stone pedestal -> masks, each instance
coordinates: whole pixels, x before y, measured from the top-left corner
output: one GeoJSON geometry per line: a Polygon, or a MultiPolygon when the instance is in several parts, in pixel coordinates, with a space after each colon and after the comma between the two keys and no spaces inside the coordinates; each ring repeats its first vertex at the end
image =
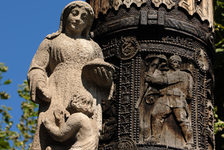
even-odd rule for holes
{"type": "Polygon", "coordinates": [[[116,72],[114,76],[115,88],[112,101],[102,101],[103,113],[103,130],[101,136],[99,149],[111,150],[114,149],[137,149],[141,150],[150,149],[154,150],[159,149],[215,149],[213,126],[213,87],[214,79],[212,65],[214,52],[213,45],[213,11],[212,0],[109,0],[88,0],[95,12],[95,22],[93,28],[93,33],[94,39],[101,46],[106,61],[114,65],[116,72]]]}

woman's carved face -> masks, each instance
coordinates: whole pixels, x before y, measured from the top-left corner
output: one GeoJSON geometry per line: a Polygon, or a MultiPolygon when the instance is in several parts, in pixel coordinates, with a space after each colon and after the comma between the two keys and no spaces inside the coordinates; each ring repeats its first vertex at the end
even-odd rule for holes
{"type": "Polygon", "coordinates": [[[82,33],[82,31],[86,28],[88,19],[88,12],[82,7],[76,7],[74,8],[73,8],[67,18],[66,28],[68,32],[76,34],[81,33],[82,33]]]}

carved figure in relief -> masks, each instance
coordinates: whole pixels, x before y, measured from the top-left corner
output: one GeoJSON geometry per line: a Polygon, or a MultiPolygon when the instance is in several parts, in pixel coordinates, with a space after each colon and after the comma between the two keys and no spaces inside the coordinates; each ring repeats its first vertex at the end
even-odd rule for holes
{"type": "Polygon", "coordinates": [[[100,104],[102,99],[109,99],[113,88],[112,77],[114,71],[114,67],[104,61],[101,49],[89,36],[89,32],[93,21],[94,15],[93,11],[90,5],[82,1],[74,1],[67,5],[64,9],[61,16],[59,30],[55,33],[48,35],[40,45],[32,61],[28,74],[28,79],[31,91],[31,99],[35,102],[39,104],[39,114],[37,127],[31,150],[37,150],[66,149],[95,150],[98,146],[99,133],[102,127],[102,113],[100,104]]]}
{"type": "Polygon", "coordinates": [[[138,142],[142,143],[150,141],[151,135],[150,111],[151,107],[155,102],[159,95],[159,90],[151,85],[147,80],[145,80],[148,75],[154,75],[161,74],[161,73],[165,68],[166,70],[167,63],[167,59],[165,55],[156,55],[150,54],[146,56],[145,60],[146,70],[144,73],[144,81],[141,92],[135,107],[137,110],[139,107],[140,113],[140,141],[138,142]]]}
{"type": "MultiPolygon", "coordinates": [[[[145,59],[147,63],[147,70],[144,75],[145,77],[153,75],[156,76],[157,74],[161,74],[161,70],[167,69],[166,68],[167,63],[167,59],[165,55],[153,55],[149,54],[145,59]]],[[[154,88],[150,86],[149,82],[146,79],[144,82],[144,87],[143,91],[140,96],[136,104],[136,108],[138,108],[142,101],[143,100],[145,100],[147,104],[153,104],[155,99],[154,96],[156,95],[151,96],[151,93],[158,93],[159,91],[154,88]]]]}
{"type": "Polygon", "coordinates": [[[152,87],[156,86],[159,91],[157,95],[158,99],[154,100],[151,116],[151,124],[152,132],[151,141],[159,142],[162,130],[163,125],[165,120],[169,115],[173,113],[182,131],[185,140],[187,144],[192,143],[192,130],[190,116],[190,112],[187,100],[191,100],[192,96],[193,81],[192,77],[189,73],[180,70],[180,65],[182,61],[180,57],[176,55],[174,55],[169,58],[169,70],[155,75],[147,75],[145,79],[152,87]]]}

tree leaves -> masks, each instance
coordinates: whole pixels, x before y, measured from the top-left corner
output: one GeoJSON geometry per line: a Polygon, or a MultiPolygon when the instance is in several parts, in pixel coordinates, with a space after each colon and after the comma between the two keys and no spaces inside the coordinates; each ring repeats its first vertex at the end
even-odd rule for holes
{"type": "Polygon", "coordinates": [[[215,68],[216,85],[215,88],[215,124],[214,129],[216,136],[216,149],[224,149],[224,120],[224,93],[223,95],[224,87],[224,77],[223,79],[224,71],[224,1],[222,0],[215,0],[214,2],[214,6],[215,14],[214,12],[215,24],[215,32],[216,36],[215,43],[216,49],[215,68]]]}
{"type": "Polygon", "coordinates": [[[10,98],[9,94],[4,91],[1,91],[0,94],[0,99],[1,99],[5,100],[10,98]]]}
{"type": "Polygon", "coordinates": [[[21,109],[23,110],[23,114],[20,119],[20,123],[18,125],[17,123],[17,128],[18,128],[21,134],[22,139],[21,142],[21,147],[22,149],[26,149],[30,148],[30,144],[32,139],[32,137],[35,132],[37,122],[38,110],[37,111],[38,107],[37,104],[33,103],[30,99],[30,95],[29,93],[30,91],[28,85],[28,81],[27,83],[26,79],[22,85],[19,85],[18,94],[19,92],[20,97],[24,98],[24,100],[21,104],[21,109]]]}
{"type": "Polygon", "coordinates": [[[7,72],[8,68],[8,67],[3,64],[5,63],[0,63],[0,72],[7,72]]]}
{"type": "MultiPolygon", "coordinates": [[[[13,150],[20,149],[24,150],[26,149],[30,149],[31,145],[32,138],[35,131],[37,120],[38,111],[37,109],[37,105],[30,100],[30,97],[28,83],[26,80],[22,85],[19,85],[18,93],[20,97],[21,97],[25,100],[21,103],[21,108],[23,112],[22,116],[20,118],[20,123],[17,124],[17,130],[13,132],[12,127],[13,123],[12,118],[10,114],[11,108],[9,107],[4,106],[4,105],[0,106],[0,118],[1,116],[0,123],[0,150],[13,150]]],[[[3,83],[1,82],[3,78],[2,74],[8,71],[8,67],[6,66],[2,63],[0,63],[0,86],[7,85],[11,84],[11,80],[5,80],[3,83]]],[[[6,100],[10,98],[9,94],[4,91],[0,91],[0,99],[2,100],[6,100]]]]}
{"type": "MultiPolygon", "coordinates": [[[[0,85],[7,85],[11,83],[11,80],[7,80],[2,83],[2,78],[3,80],[2,73],[3,73],[7,72],[8,68],[8,67],[3,64],[5,63],[0,63],[0,85]]],[[[5,91],[0,91],[0,99],[1,99],[5,100],[10,98],[9,94],[5,91]]]]}

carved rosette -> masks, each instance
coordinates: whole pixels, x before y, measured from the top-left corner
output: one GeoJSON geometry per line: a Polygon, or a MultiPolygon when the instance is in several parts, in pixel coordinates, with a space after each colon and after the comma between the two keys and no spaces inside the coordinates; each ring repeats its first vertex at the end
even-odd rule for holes
{"type": "MultiPolygon", "coordinates": [[[[116,113],[108,114],[104,112],[103,122],[109,122],[111,114],[116,121],[113,123],[113,131],[117,134],[100,140],[100,149],[136,149],[143,150],[150,149],[154,150],[171,149],[215,149],[214,136],[214,129],[213,125],[214,117],[212,113],[214,97],[213,92],[214,75],[212,70],[214,52],[213,45],[213,18],[212,1],[198,0],[117,0],[109,0],[102,2],[99,0],[89,0],[95,11],[96,18],[93,29],[94,39],[98,42],[102,49],[106,60],[114,65],[116,69],[115,88],[113,100],[116,113]]],[[[105,129],[109,129],[110,124],[106,123],[105,129]]],[[[105,112],[109,111],[104,109],[105,112]]]]}
{"type": "Polygon", "coordinates": [[[122,37],[119,43],[120,47],[117,55],[121,60],[127,60],[132,58],[137,54],[140,49],[140,46],[138,42],[135,37],[122,37]]]}

